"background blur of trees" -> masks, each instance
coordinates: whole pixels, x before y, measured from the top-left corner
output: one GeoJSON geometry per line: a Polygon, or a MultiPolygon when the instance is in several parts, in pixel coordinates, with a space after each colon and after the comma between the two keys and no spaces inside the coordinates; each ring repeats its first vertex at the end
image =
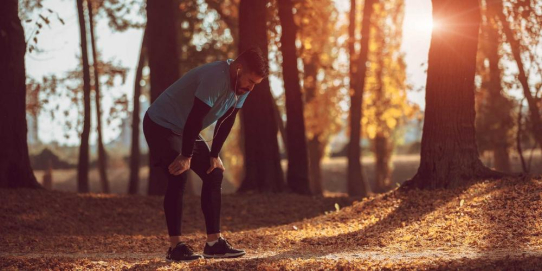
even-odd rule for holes
{"type": "MultiPolygon", "coordinates": [[[[195,1],[171,0],[149,4],[152,0],[60,0],[56,2],[78,8],[79,17],[69,21],[77,24],[81,34],[70,38],[81,42],[77,66],[66,67],[65,74],[49,74],[37,79],[26,73],[26,115],[28,120],[30,161],[39,182],[42,172],[51,167],[56,188],[89,191],[160,195],[165,188],[162,177],[148,169],[146,143],[141,134],[141,118],[149,104],[170,84],[191,69],[209,62],[233,58],[244,48],[258,44],[268,55],[273,79],[282,82],[277,90],[269,79],[263,82],[249,97],[221,153],[226,169],[226,191],[292,192],[317,195],[338,192],[359,196],[387,191],[415,175],[422,146],[419,137],[425,111],[406,97],[412,91],[403,49],[405,0],[342,0],[350,10],[338,9],[338,1],[324,0],[307,1],[199,0],[195,1]],[[95,26],[104,22],[113,33],[135,30],[145,33],[137,44],[118,45],[138,47],[136,66],[128,67],[116,60],[103,57],[102,35],[95,26]],[[75,134],[80,143],[77,147],[39,141],[39,134],[48,124],[44,120],[62,122],[64,130],[54,132],[68,140],[75,134]],[[134,93],[128,94],[117,91],[118,87],[127,83],[127,73],[136,71],[134,93]],[[117,139],[106,143],[102,134],[114,129],[122,131],[117,139]],[[256,149],[266,152],[265,160],[259,160],[256,149]],[[94,143],[89,138],[90,133],[98,134],[94,143]],[[268,177],[256,180],[255,175],[268,177]],[[414,141],[405,139],[417,135],[414,141]]],[[[534,0],[484,0],[478,5],[480,18],[474,76],[475,114],[475,144],[485,166],[501,172],[533,172],[541,168],[542,132],[542,48],[542,2],[534,0]]],[[[45,52],[39,41],[53,38],[40,33],[40,29],[62,27],[68,21],[46,0],[19,0],[19,16],[24,27],[26,54],[36,58],[45,52]]],[[[439,52],[433,60],[449,62],[453,57],[439,52]]],[[[200,182],[193,177],[191,189],[197,192],[200,182]]],[[[462,98],[456,102],[469,110],[468,100],[462,98]]],[[[213,126],[203,132],[204,138],[211,138],[213,126]]],[[[451,99],[438,101],[451,106],[451,99]]],[[[468,155],[478,156],[475,150],[468,155]]],[[[437,95],[432,99],[446,99],[437,95]]]]}

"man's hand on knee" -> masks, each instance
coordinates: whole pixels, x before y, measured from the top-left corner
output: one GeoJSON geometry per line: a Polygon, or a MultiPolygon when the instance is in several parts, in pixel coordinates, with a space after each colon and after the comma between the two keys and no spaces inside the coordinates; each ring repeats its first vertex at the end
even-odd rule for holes
{"type": "Polygon", "coordinates": [[[221,160],[219,157],[211,157],[210,160],[210,167],[207,171],[206,173],[208,174],[212,172],[215,168],[222,169],[220,170],[225,171],[225,169],[221,160]]]}
{"type": "Polygon", "coordinates": [[[175,159],[169,166],[168,169],[170,174],[175,175],[179,175],[186,171],[190,169],[191,157],[186,157],[180,154],[175,159]]]}

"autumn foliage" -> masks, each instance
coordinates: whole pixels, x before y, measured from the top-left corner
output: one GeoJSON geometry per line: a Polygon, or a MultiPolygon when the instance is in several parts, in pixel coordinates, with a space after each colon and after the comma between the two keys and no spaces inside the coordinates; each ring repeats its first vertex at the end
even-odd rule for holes
{"type": "MultiPolygon", "coordinates": [[[[167,243],[160,197],[153,197],[36,191],[24,189],[0,191],[1,237],[0,269],[114,269],[145,270],[186,268],[195,269],[342,269],[377,269],[384,268],[399,269],[467,269],[510,268],[533,269],[542,264],[542,176],[481,182],[450,190],[395,190],[356,202],[344,197],[314,197],[285,194],[270,195],[244,194],[226,196],[223,201],[223,232],[234,244],[247,250],[247,257],[231,260],[202,260],[190,263],[166,263],[164,257],[167,243]]],[[[198,197],[186,197],[186,213],[183,229],[187,242],[200,250],[204,241],[203,223],[198,197]]]]}

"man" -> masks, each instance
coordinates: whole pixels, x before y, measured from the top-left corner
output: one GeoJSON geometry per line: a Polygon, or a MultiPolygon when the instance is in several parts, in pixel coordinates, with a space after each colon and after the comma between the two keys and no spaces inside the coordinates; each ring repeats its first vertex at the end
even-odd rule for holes
{"type": "Polygon", "coordinates": [[[187,179],[188,169],[192,169],[202,180],[201,205],[205,220],[207,235],[207,241],[202,255],[207,258],[228,258],[244,256],[245,251],[235,249],[220,235],[221,185],[225,169],[219,156],[220,151],[233,125],[238,112],[250,91],[268,75],[268,65],[259,48],[251,48],[238,56],[236,60],[219,61],[203,65],[191,70],[166,89],[153,103],[147,111],[143,121],[144,135],[149,146],[151,166],[157,166],[168,175],[168,184],[164,199],[164,208],[170,243],[166,259],[174,261],[184,261],[200,259],[201,255],[195,254],[193,248],[181,241],[181,227],[183,194],[187,179]],[[211,150],[199,134],[202,130],[217,121],[214,131],[211,150]]]}

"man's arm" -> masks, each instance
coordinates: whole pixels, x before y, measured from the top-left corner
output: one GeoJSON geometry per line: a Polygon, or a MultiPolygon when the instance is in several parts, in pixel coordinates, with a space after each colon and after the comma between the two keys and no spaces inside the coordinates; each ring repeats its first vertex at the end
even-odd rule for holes
{"type": "Polygon", "coordinates": [[[211,149],[210,156],[217,158],[222,147],[233,126],[239,108],[232,108],[225,113],[217,122],[214,133],[215,136],[213,141],[211,149]]]}
{"type": "Polygon", "coordinates": [[[203,124],[203,119],[212,108],[206,104],[195,96],[193,106],[187,118],[186,122],[184,126],[182,137],[182,147],[181,154],[186,157],[191,157],[193,153],[194,145],[195,141],[199,134],[202,128],[203,124]]]}

